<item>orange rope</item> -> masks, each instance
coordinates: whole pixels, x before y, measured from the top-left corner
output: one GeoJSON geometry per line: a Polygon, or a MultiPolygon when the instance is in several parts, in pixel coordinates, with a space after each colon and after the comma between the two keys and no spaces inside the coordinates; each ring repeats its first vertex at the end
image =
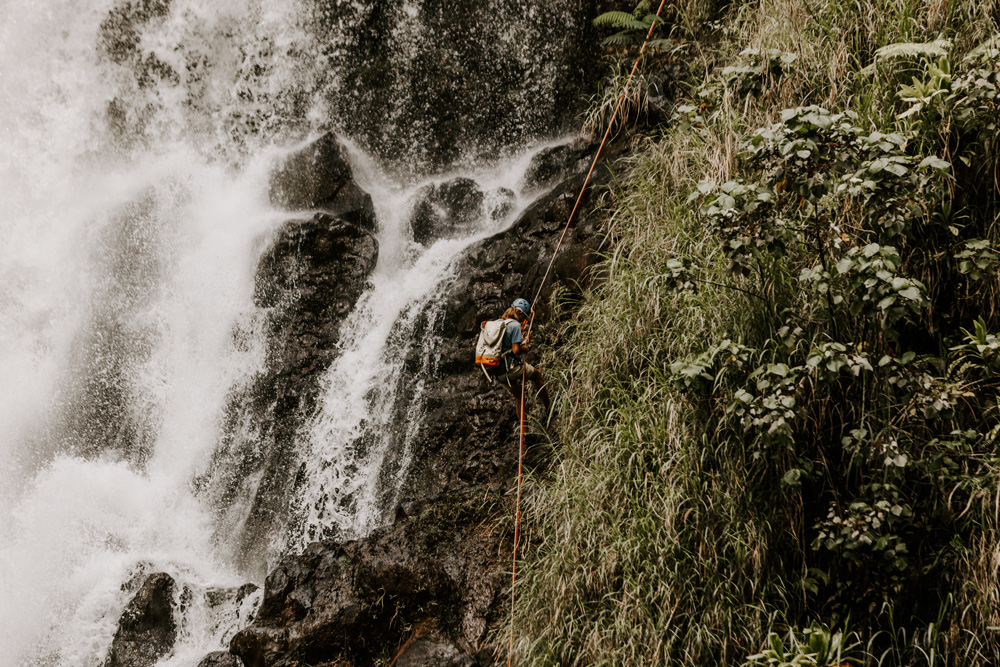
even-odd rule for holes
{"type": "MultiPolygon", "coordinates": [[[[635,62],[615,107],[603,137],[573,208],[569,216],[551,259],[531,303],[536,304],[554,265],[555,260],[561,248],[593,174],[629,88],[666,1],[661,0],[660,4],[635,62]]],[[[526,364],[522,362],[522,375],[520,405],[520,440],[512,567],[511,616],[507,667],[512,666],[515,613],[514,609],[520,520],[521,516],[520,508],[521,504],[525,431],[524,427],[526,374],[526,364]]],[[[533,322],[533,314],[529,319],[526,337],[530,335],[533,322]]]]}
{"type": "Polygon", "coordinates": [[[508,649],[508,659],[507,666],[511,667],[512,653],[515,592],[517,561],[517,551],[519,539],[520,511],[522,487],[524,448],[525,435],[524,426],[525,394],[526,390],[526,362],[522,362],[522,375],[520,405],[520,435],[516,509],[514,536],[512,568],[511,615],[511,626],[510,641],[508,649]]]}

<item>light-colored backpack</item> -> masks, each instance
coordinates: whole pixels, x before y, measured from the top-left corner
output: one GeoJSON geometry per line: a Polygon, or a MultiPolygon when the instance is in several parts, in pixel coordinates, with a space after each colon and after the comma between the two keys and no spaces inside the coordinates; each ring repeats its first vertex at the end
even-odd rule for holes
{"type": "Polygon", "coordinates": [[[505,369],[504,358],[505,354],[502,349],[503,336],[508,322],[516,321],[508,319],[500,319],[482,322],[479,336],[476,347],[476,358],[475,363],[482,369],[488,378],[492,380],[491,371],[496,375],[498,369],[505,369]]]}

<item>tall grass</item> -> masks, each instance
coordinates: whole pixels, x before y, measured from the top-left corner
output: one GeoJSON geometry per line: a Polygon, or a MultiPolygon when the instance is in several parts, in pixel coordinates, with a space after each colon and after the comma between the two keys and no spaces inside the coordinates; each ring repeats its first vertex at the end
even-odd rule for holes
{"type": "MultiPolygon", "coordinates": [[[[608,261],[606,282],[584,302],[571,334],[572,361],[562,373],[559,411],[566,416],[556,476],[537,490],[526,510],[539,543],[525,556],[530,573],[520,592],[518,649],[534,664],[571,665],[663,664],[669,659],[695,664],[732,661],[745,656],[772,621],[758,595],[767,584],[770,535],[779,530],[750,509],[759,501],[744,482],[749,465],[747,452],[729,450],[692,422],[690,407],[674,388],[668,365],[677,358],[702,348],[711,335],[721,331],[753,335],[758,309],[739,291],[705,284],[698,292],[671,293],[662,279],[662,262],[671,256],[698,254],[707,259],[712,250],[683,196],[694,186],[690,175],[725,169],[726,149],[689,136],[652,145],[636,161],[628,189],[614,204],[610,224],[619,245],[608,261]]],[[[716,262],[717,283],[726,283],[723,262],[716,262]]],[[[794,591],[778,590],[775,597],[795,596],[794,591]]]]}
{"type": "MultiPolygon", "coordinates": [[[[716,108],[706,109],[702,123],[656,131],[632,161],[629,179],[607,202],[608,232],[613,244],[598,284],[586,294],[577,314],[561,325],[563,361],[559,362],[560,443],[549,473],[532,479],[525,514],[529,542],[515,611],[516,665],[739,665],[765,645],[769,633],[816,622],[848,626],[863,642],[857,657],[869,664],[995,664],[1000,658],[1000,546],[997,496],[967,506],[964,537],[935,555],[949,562],[938,570],[949,573],[933,611],[893,607],[893,600],[846,615],[843,606],[819,607],[813,591],[825,574],[814,570],[809,498],[783,487],[779,468],[762,460],[760,448],[722,427],[719,399],[681,391],[669,366],[725,338],[751,345],[765,345],[788,313],[802,312],[804,299],[793,261],[774,261],[766,277],[738,278],[728,274],[718,243],[687,199],[700,181],[726,182],[741,170],[736,147],[752,130],[774,123],[783,108],[812,104],[856,111],[861,127],[884,128],[895,122],[894,92],[916,67],[870,68],[877,50],[890,44],[950,37],[961,54],[996,32],[996,3],[901,0],[761,0],[721,8],[689,5],[677,19],[676,38],[687,41],[693,91],[704,72],[717,72],[748,49],[796,53],[796,66],[766,80],[757,95],[739,95],[727,87],[716,108]],[[666,262],[681,256],[699,267],[695,290],[674,290],[666,262]]],[[[864,397],[828,397],[812,408],[818,430],[856,413],[848,405],[881,390],[865,384],[864,397]]],[[[996,324],[994,280],[978,304],[968,304],[960,315],[983,314],[996,324]]],[[[883,417],[892,420],[895,408],[887,404],[883,417]]]]}

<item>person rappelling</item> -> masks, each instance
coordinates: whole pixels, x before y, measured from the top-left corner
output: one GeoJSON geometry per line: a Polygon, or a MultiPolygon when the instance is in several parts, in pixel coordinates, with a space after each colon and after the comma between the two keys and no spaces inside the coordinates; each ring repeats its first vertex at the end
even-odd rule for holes
{"type": "Polygon", "coordinates": [[[498,382],[507,387],[513,396],[518,420],[522,419],[521,408],[521,389],[522,378],[534,384],[536,396],[540,397],[547,414],[551,411],[550,397],[540,371],[521,358],[529,351],[531,333],[524,334],[523,330],[532,317],[532,307],[525,298],[517,298],[499,319],[482,322],[476,350],[476,364],[480,366],[490,382],[498,382]]]}

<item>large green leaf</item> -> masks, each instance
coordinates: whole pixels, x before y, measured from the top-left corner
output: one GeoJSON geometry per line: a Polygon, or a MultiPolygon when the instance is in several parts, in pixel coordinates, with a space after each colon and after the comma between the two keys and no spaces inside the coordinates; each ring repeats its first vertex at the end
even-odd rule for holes
{"type": "Polygon", "coordinates": [[[897,43],[884,46],[875,52],[875,59],[907,57],[946,57],[953,43],[947,39],[938,39],[930,42],[920,43],[897,43]]]}
{"type": "Polygon", "coordinates": [[[648,31],[650,27],[650,23],[632,19],[619,25],[620,28],[629,29],[638,31],[642,31],[644,33],[648,31]]]}
{"type": "Polygon", "coordinates": [[[593,25],[598,26],[609,26],[618,27],[627,22],[633,21],[634,17],[632,13],[621,11],[610,11],[597,16],[593,21],[593,25]]]}
{"type": "Polygon", "coordinates": [[[963,60],[968,61],[974,60],[980,57],[985,56],[996,55],[999,50],[1000,52],[1000,35],[995,35],[984,42],[968,53],[968,54],[963,60]]]}
{"type": "Polygon", "coordinates": [[[602,44],[609,46],[627,46],[636,44],[642,41],[641,37],[637,37],[634,32],[626,31],[622,31],[603,40],[602,44]]]}

